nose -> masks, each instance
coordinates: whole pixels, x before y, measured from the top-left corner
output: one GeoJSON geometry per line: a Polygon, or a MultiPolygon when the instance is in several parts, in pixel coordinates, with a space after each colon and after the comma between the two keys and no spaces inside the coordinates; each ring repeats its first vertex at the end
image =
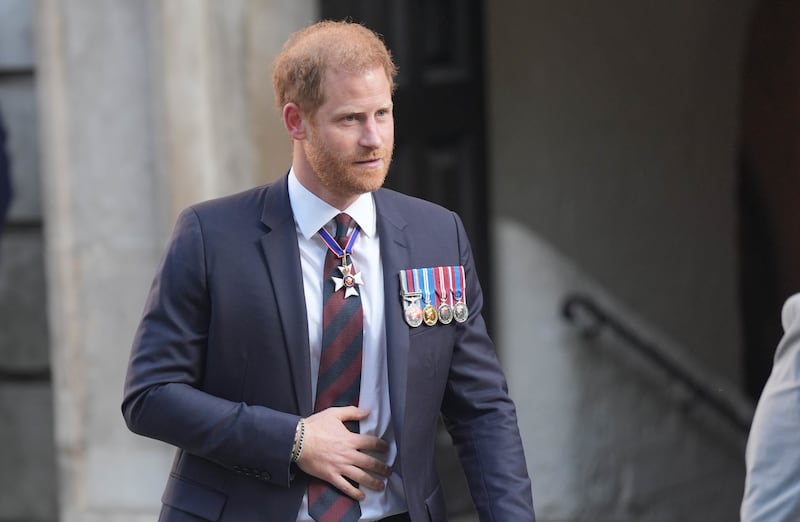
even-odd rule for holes
{"type": "Polygon", "coordinates": [[[378,123],[375,119],[371,118],[363,124],[360,142],[361,146],[372,149],[378,148],[382,146],[382,139],[378,123]]]}

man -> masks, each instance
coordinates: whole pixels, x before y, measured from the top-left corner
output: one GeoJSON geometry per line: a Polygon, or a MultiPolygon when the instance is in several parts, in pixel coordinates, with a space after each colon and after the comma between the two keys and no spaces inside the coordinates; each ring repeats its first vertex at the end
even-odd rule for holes
{"type": "Polygon", "coordinates": [[[458,215],[434,205],[381,188],[393,151],[392,95],[395,67],[381,39],[361,25],[342,22],[320,22],[290,37],[276,61],[272,79],[283,122],[294,146],[290,173],[274,184],[190,207],[180,217],[153,286],[134,342],[122,408],[132,431],[171,443],[179,448],[163,499],[161,521],[285,521],[393,520],[444,521],[447,514],[434,462],[434,441],[440,411],[460,455],[481,520],[524,522],[534,520],[530,485],[514,407],[481,315],[482,298],[467,238],[458,215]]]}
{"type": "Polygon", "coordinates": [[[747,444],[746,457],[747,472],[744,496],[741,508],[741,521],[746,522],[787,522],[800,520],[800,447],[797,442],[800,431],[800,294],[796,294],[787,300],[783,309],[782,317],[785,333],[775,353],[774,364],[757,406],[747,444]]]}

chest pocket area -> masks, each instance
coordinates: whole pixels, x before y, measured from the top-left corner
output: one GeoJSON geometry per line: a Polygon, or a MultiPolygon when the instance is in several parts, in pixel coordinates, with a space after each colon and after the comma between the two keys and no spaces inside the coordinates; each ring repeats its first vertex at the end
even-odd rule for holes
{"type": "Polygon", "coordinates": [[[437,325],[432,327],[424,326],[412,329],[409,336],[410,345],[409,350],[409,357],[410,371],[417,375],[421,375],[431,378],[437,378],[446,377],[449,370],[455,336],[455,327],[451,325],[437,325]]]}

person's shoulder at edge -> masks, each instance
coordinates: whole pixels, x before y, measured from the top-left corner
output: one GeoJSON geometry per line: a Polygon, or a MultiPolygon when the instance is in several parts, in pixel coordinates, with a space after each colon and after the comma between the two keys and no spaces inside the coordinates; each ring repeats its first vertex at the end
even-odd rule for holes
{"type": "Polygon", "coordinates": [[[782,323],[785,330],[789,329],[794,324],[800,323],[800,293],[796,293],[788,298],[785,302],[782,311],[782,323]]]}
{"type": "Polygon", "coordinates": [[[781,314],[782,324],[785,334],[775,353],[775,363],[786,354],[791,351],[796,351],[800,346],[797,337],[800,332],[800,292],[789,297],[785,302],[781,314]]]}

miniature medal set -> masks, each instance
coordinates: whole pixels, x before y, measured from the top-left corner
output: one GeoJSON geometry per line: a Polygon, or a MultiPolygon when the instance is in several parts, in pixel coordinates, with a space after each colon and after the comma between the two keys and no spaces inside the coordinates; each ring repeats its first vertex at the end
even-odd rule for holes
{"type": "Polygon", "coordinates": [[[463,266],[446,266],[440,267],[407,269],[399,272],[399,276],[402,290],[401,294],[405,319],[408,325],[415,328],[422,325],[433,326],[439,323],[446,325],[454,321],[461,324],[467,320],[469,314],[466,302],[464,270],[463,266]]]}

